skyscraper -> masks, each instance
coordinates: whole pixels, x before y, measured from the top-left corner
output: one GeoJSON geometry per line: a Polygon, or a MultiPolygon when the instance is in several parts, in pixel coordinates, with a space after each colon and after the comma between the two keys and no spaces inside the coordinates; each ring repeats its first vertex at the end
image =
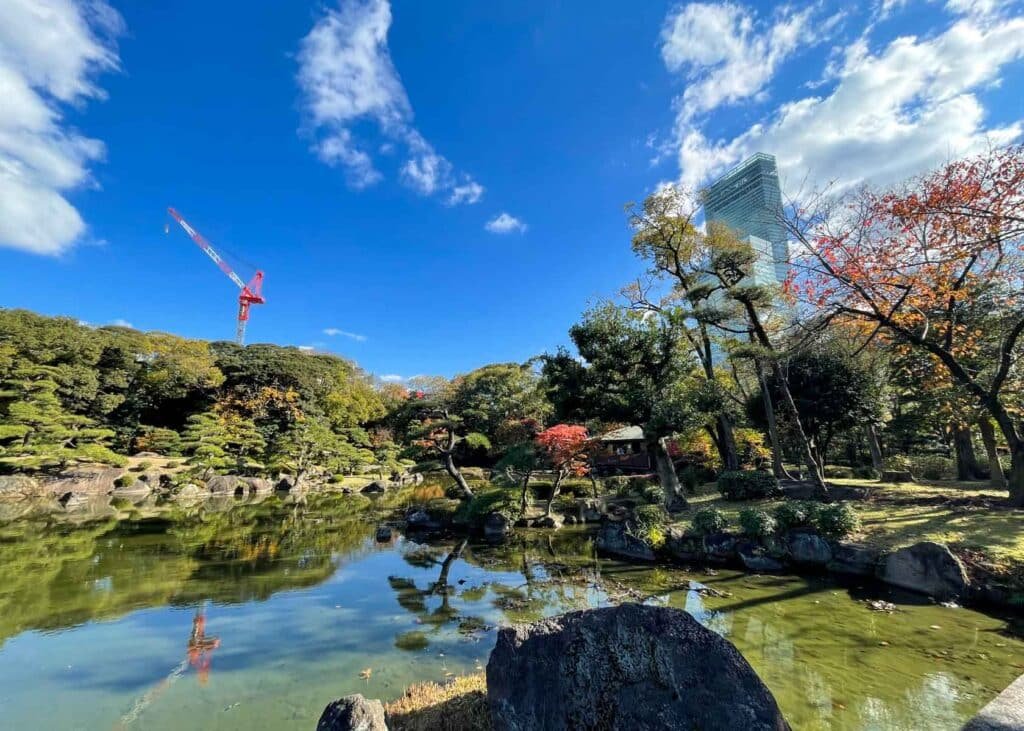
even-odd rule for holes
{"type": "Polygon", "coordinates": [[[788,251],[786,230],[780,217],[782,206],[781,192],[775,157],[765,153],[756,153],[723,176],[704,191],[704,201],[705,220],[725,223],[743,237],[750,236],[770,243],[776,279],[781,284],[788,274],[788,251]]]}

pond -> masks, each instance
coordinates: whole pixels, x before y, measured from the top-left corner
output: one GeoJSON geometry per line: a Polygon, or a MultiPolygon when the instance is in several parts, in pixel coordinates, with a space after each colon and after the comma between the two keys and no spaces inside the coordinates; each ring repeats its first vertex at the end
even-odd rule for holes
{"type": "Polygon", "coordinates": [[[187,512],[133,513],[77,524],[55,519],[11,522],[0,530],[0,727],[63,729],[313,729],[326,702],[352,692],[390,700],[412,683],[472,672],[485,665],[499,625],[628,598],[639,598],[684,609],[737,645],[771,689],[795,729],[955,729],[1024,670],[1024,644],[1006,620],[965,609],[940,607],[898,594],[819,579],[631,566],[595,557],[589,537],[583,530],[526,533],[499,547],[452,539],[424,545],[400,536],[378,544],[373,533],[380,517],[352,498],[324,494],[298,503],[272,497],[258,504],[208,506],[187,512]],[[894,613],[872,611],[863,599],[879,596],[898,604],[894,613]]]}

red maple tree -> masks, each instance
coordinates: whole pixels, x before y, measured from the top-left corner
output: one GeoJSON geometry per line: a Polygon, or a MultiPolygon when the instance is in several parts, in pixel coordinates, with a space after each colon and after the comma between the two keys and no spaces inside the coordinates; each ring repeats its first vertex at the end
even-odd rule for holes
{"type": "Polygon", "coordinates": [[[589,471],[589,453],[591,442],[586,428],[578,425],[558,424],[538,433],[534,440],[538,450],[552,466],[555,476],[551,494],[546,506],[545,515],[550,515],[553,500],[558,494],[563,480],[570,476],[585,476],[589,471]]]}

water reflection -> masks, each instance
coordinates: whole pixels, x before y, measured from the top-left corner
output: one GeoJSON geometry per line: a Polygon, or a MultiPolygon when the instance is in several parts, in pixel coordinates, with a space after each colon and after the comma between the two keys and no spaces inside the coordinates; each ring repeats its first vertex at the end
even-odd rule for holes
{"type": "Polygon", "coordinates": [[[872,612],[860,600],[870,589],[844,588],[824,580],[683,572],[669,567],[635,567],[597,558],[585,531],[526,532],[499,546],[457,540],[417,543],[402,537],[379,545],[372,537],[380,517],[361,502],[338,496],[312,496],[305,503],[271,497],[257,504],[194,506],[187,510],[132,513],[74,525],[45,520],[14,522],[0,528],[0,713],[10,727],[283,728],[310,729],[326,701],[348,692],[392,698],[411,682],[475,670],[485,662],[498,625],[616,601],[651,601],[684,608],[709,627],[732,640],[770,686],[794,727],[829,729],[955,728],[1023,669],[1024,643],[1005,634],[1006,622],[969,611],[902,602],[896,614],[872,612]]]}

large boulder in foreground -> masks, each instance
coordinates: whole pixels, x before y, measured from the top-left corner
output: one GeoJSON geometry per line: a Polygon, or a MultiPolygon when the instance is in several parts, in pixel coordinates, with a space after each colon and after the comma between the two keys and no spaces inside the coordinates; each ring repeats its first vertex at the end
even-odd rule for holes
{"type": "Polygon", "coordinates": [[[790,729],[770,692],[735,647],[679,609],[632,604],[570,613],[535,623],[501,629],[487,666],[487,687],[493,725],[496,731],[587,729],[700,729],[707,731],[743,729],[749,731],[790,729]]]}
{"type": "Polygon", "coordinates": [[[383,705],[379,700],[367,700],[360,693],[343,697],[329,704],[322,713],[317,725],[317,731],[388,731],[383,705]]]}
{"type": "Polygon", "coordinates": [[[878,578],[889,584],[928,595],[943,600],[966,595],[969,588],[969,581],[964,565],[945,545],[933,542],[922,542],[898,550],[885,556],[878,565],[877,574],[878,578]]]}

